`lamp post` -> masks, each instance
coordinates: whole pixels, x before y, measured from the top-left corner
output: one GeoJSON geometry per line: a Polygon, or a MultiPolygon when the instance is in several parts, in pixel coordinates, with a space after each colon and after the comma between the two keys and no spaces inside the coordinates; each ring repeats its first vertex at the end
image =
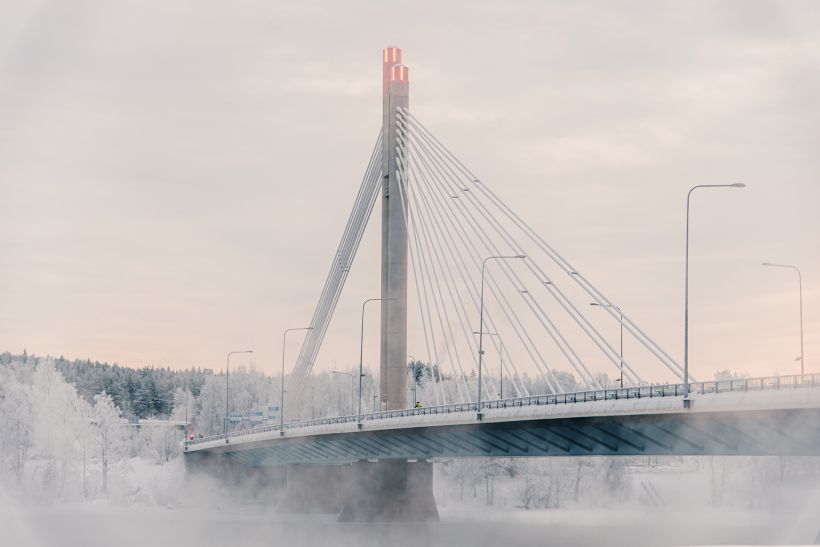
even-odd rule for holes
{"type": "Polygon", "coordinates": [[[802,290],[802,275],[799,269],[795,265],[779,264],[764,262],[761,266],[776,267],[792,269],[797,272],[798,279],[800,314],[800,352],[801,376],[803,376],[805,372],[804,361],[803,328],[803,313],[802,290]]]}
{"type": "Polygon", "coordinates": [[[345,375],[350,376],[351,380],[351,397],[350,410],[352,415],[354,409],[354,405],[353,400],[355,396],[355,380],[354,376],[351,372],[339,371],[334,370],[331,374],[341,375],[345,375]]]}
{"type": "Polygon", "coordinates": [[[249,353],[253,353],[253,350],[241,350],[239,351],[232,351],[227,354],[226,365],[226,407],[224,427],[224,435],[227,441],[228,428],[229,408],[229,367],[230,359],[231,355],[236,354],[249,353]]]}
{"type": "Polygon", "coordinates": [[[285,363],[286,337],[289,332],[293,331],[308,330],[312,330],[312,327],[300,327],[298,328],[288,328],[283,331],[282,360],[280,399],[280,427],[279,432],[282,437],[284,434],[284,399],[285,363]]]}
{"type": "Polygon", "coordinates": [[[491,260],[522,259],[527,257],[522,254],[517,255],[496,255],[487,257],[482,261],[481,276],[480,305],[479,339],[478,372],[478,384],[476,410],[476,416],[478,420],[482,420],[481,405],[482,372],[483,350],[483,333],[484,329],[483,324],[484,296],[484,276],[487,263],[491,260]]]}
{"type": "Polygon", "coordinates": [[[688,329],[689,301],[688,297],[689,291],[689,238],[690,200],[692,192],[700,188],[743,188],[747,185],[743,183],[735,183],[731,184],[723,184],[697,185],[691,188],[687,194],[686,207],[685,256],[685,304],[684,327],[684,407],[688,409],[689,405],[688,397],[689,393],[688,353],[688,329]]]}
{"type": "Polygon", "coordinates": [[[607,304],[601,304],[593,301],[590,305],[600,307],[609,307],[615,309],[619,312],[620,320],[620,350],[619,354],[620,366],[620,375],[619,379],[620,387],[624,388],[623,373],[624,364],[623,353],[623,314],[621,308],[618,306],[607,304]]]}
{"type": "Polygon", "coordinates": [[[362,387],[363,367],[363,343],[364,321],[364,314],[367,303],[377,301],[393,301],[397,299],[393,298],[371,298],[365,300],[362,305],[361,319],[360,342],[359,378],[358,381],[358,400],[357,425],[359,429],[362,427],[362,413],[361,409],[362,399],[362,387]]]}
{"type": "Polygon", "coordinates": [[[504,349],[503,340],[499,337],[499,343],[500,347],[499,358],[500,359],[499,366],[500,375],[499,382],[499,399],[503,399],[503,365],[504,349]]]}
{"type": "MultiPolygon", "coordinates": [[[[504,349],[503,340],[498,333],[494,332],[485,332],[485,334],[498,337],[499,341],[499,347],[500,349],[499,354],[500,364],[499,393],[499,399],[503,399],[503,359],[504,349]]],[[[478,336],[479,332],[478,331],[474,331],[473,334],[478,336]]]]}

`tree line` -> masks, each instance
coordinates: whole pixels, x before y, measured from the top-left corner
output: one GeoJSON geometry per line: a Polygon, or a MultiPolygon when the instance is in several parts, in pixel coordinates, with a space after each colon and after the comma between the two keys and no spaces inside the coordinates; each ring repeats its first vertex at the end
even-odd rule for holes
{"type": "MultiPolygon", "coordinates": [[[[96,395],[106,392],[127,419],[137,419],[159,416],[169,416],[174,408],[174,395],[177,389],[188,390],[194,397],[198,397],[207,378],[215,374],[212,369],[195,368],[180,370],[150,367],[132,368],[96,361],[76,359],[70,360],[61,356],[53,359],[55,369],[62,374],[66,381],[74,386],[79,396],[91,403],[96,395]]],[[[13,362],[35,365],[37,358],[24,351],[22,354],[0,353],[0,365],[8,366],[13,362]]]]}

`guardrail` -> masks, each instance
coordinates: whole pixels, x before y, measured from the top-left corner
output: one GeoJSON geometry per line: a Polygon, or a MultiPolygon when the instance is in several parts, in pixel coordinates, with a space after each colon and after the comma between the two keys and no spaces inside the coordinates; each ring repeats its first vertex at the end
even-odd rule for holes
{"type": "MultiPolygon", "coordinates": [[[[640,386],[541,395],[481,401],[481,409],[513,408],[517,407],[570,404],[609,400],[683,396],[683,383],[640,386]]],[[[820,386],[820,373],[799,375],[775,376],[755,378],[707,381],[690,383],[690,392],[697,394],[712,394],[737,391],[762,391],[820,386]]],[[[457,413],[464,412],[477,412],[476,403],[472,402],[361,414],[361,422],[403,417],[457,413]]],[[[351,415],[284,423],[284,431],[324,425],[358,422],[359,416],[351,415]]],[[[227,438],[234,438],[281,430],[277,424],[230,432],[227,438]]],[[[186,441],[185,447],[226,438],[225,434],[220,434],[186,441]]]]}

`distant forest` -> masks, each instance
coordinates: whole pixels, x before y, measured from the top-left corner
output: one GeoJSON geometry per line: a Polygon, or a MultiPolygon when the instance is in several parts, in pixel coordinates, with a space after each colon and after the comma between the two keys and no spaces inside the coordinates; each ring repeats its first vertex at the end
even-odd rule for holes
{"type": "MultiPolygon", "coordinates": [[[[223,372],[200,368],[181,370],[150,367],[134,368],[84,359],[68,360],[61,356],[52,358],[56,370],[76,389],[79,396],[90,403],[101,391],[107,393],[126,419],[172,416],[175,399],[188,416],[184,403],[187,392],[192,397],[190,411],[192,420],[204,431],[216,431],[222,426],[225,404],[223,372]]],[[[300,401],[299,416],[309,418],[339,415],[353,412],[356,397],[349,380],[356,375],[352,369],[349,375],[337,375],[326,371],[313,373],[310,389],[300,401]]],[[[408,365],[408,384],[417,386],[412,396],[426,406],[459,400],[462,392],[475,393],[476,375],[456,377],[443,373],[438,366],[412,360],[408,365]]],[[[279,403],[279,378],[239,367],[236,371],[236,383],[232,382],[235,395],[230,401],[233,412],[242,414],[279,403]]],[[[540,376],[531,377],[525,373],[521,376],[505,377],[503,388],[506,397],[550,392],[550,388],[540,376]]],[[[0,352],[0,367],[6,367],[14,363],[31,363],[32,371],[39,357],[24,353],[0,352]]],[[[362,397],[368,409],[375,403],[378,379],[367,369],[367,379],[364,383],[362,397]]],[[[569,373],[557,370],[553,374],[567,393],[587,388],[569,373]]],[[[723,369],[715,374],[715,379],[742,378],[745,374],[723,369]]],[[[602,386],[616,387],[618,381],[602,373],[597,379],[602,386]]]]}
{"type": "MultiPolygon", "coordinates": [[[[61,356],[52,358],[56,370],[76,389],[79,396],[89,402],[93,402],[94,396],[104,391],[110,396],[125,418],[132,419],[170,416],[174,408],[175,393],[179,390],[189,390],[195,402],[191,411],[195,414],[200,411],[203,389],[211,378],[212,389],[214,381],[225,382],[212,377],[221,375],[222,371],[201,368],[181,370],[150,367],[134,368],[84,359],[68,360],[61,356]]],[[[321,397],[312,396],[303,400],[302,405],[311,405],[310,414],[305,407],[306,416],[338,414],[348,410],[350,402],[341,400],[341,395],[348,395],[348,379],[327,373],[317,373],[313,378],[314,388],[311,393],[324,393],[321,397]],[[337,388],[343,384],[343,391],[337,388]]],[[[410,383],[414,380],[420,388],[418,393],[420,400],[423,395],[423,385],[432,381],[450,381],[450,377],[440,371],[438,366],[425,364],[419,361],[407,364],[410,383]]],[[[40,356],[29,355],[25,350],[21,355],[5,352],[0,353],[0,366],[7,366],[14,362],[31,364],[33,368],[40,356]]],[[[255,406],[278,402],[278,386],[274,393],[258,393],[253,397],[255,406]]],[[[245,379],[261,389],[259,372],[245,379]]],[[[240,377],[249,372],[239,367],[237,371],[237,389],[242,385],[240,377]]],[[[365,400],[370,401],[372,397],[369,384],[365,389],[365,400]]],[[[231,402],[238,404],[248,397],[237,397],[231,402]]],[[[221,392],[214,394],[213,389],[209,392],[212,396],[221,396],[221,392]]]]}
{"type": "MultiPolygon", "coordinates": [[[[66,381],[74,385],[79,395],[89,402],[93,401],[94,395],[104,391],[112,397],[113,401],[122,411],[124,416],[130,418],[145,418],[153,416],[169,416],[174,406],[174,393],[177,388],[188,388],[195,397],[199,395],[207,377],[214,374],[211,369],[192,369],[177,371],[166,368],[145,367],[137,369],[88,360],[68,360],[61,356],[54,358],[55,367],[65,377],[66,381]]],[[[23,354],[0,353],[0,365],[9,365],[12,361],[35,362],[35,357],[28,355],[24,350],[23,354]]]]}

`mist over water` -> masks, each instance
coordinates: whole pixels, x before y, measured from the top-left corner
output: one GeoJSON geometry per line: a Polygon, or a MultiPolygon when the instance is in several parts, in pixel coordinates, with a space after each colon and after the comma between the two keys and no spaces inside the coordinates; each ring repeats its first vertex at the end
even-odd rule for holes
{"type": "Polygon", "coordinates": [[[610,468],[615,458],[558,458],[512,462],[530,467],[530,478],[496,478],[491,486],[477,474],[468,479],[463,492],[460,479],[466,469],[485,469],[493,460],[467,460],[436,463],[435,493],[442,522],[433,524],[383,524],[337,523],[335,514],[284,514],[276,512],[276,503],[283,492],[276,488],[261,490],[254,485],[239,486],[203,476],[187,474],[178,460],[159,466],[133,460],[123,468],[133,489],[79,502],[53,502],[21,499],[4,490],[0,495],[0,526],[4,532],[3,545],[88,547],[97,546],[196,545],[216,547],[226,545],[310,547],[421,546],[431,547],[517,545],[579,546],[584,545],[640,546],[721,545],[811,544],[820,530],[820,489],[815,460],[807,458],[702,457],[698,458],[636,458],[612,492],[599,482],[597,470],[610,468]],[[558,506],[525,510],[519,503],[533,492],[524,485],[535,479],[535,497],[558,506]],[[568,471],[582,468],[591,475],[581,480],[580,500],[574,502],[576,476],[568,471]],[[648,499],[642,487],[650,483],[660,502],[648,499]],[[783,471],[788,476],[781,480],[776,477],[783,471]],[[564,476],[547,475],[563,470],[564,476]]]}
{"type": "MultiPolygon", "coordinates": [[[[128,427],[109,397],[98,394],[90,401],[81,398],[47,358],[0,365],[0,544],[19,546],[197,545],[206,546],[243,545],[333,547],[385,546],[608,545],[810,544],[820,531],[820,459],[811,457],[562,457],[435,460],[433,491],[442,522],[431,524],[337,524],[335,514],[284,514],[276,511],[284,492],[280,477],[264,483],[257,478],[239,482],[187,471],[181,449],[182,433],[172,428],[128,427]]],[[[324,492],[339,490],[342,485],[327,483],[320,485],[324,492]]],[[[237,370],[237,384],[254,375],[237,370]]],[[[792,423],[789,430],[814,426],[792,423]]]]}
{"type": "Polygon", "coordinates": [[[297,547],[419,546],[492,545],[610,545],[623,546],[731,544],[810,544],[816,532],[809,521],[816,522],[817,504],[811,509],[812,518],[784,509],[769,511],[739,511],[696,508],[680,511],[649,511],[639,508],[599,508],[583,507],[546,511],[494,511],[454,507],[441,508],[442,522],[435,524],[337,524],[333,515],[279,515],[268,506],[249,504],[204,504],[200,506],[156,507],[123,507],[100,503],[72,505],[46,505],[18,508],[9,513],[4,506],[0,519],[8,545],[33,546],[56,545],[68,546],[125,545],[201,545],[205,546],[238,545],[259,546],[282,545],[297,547]]]}

